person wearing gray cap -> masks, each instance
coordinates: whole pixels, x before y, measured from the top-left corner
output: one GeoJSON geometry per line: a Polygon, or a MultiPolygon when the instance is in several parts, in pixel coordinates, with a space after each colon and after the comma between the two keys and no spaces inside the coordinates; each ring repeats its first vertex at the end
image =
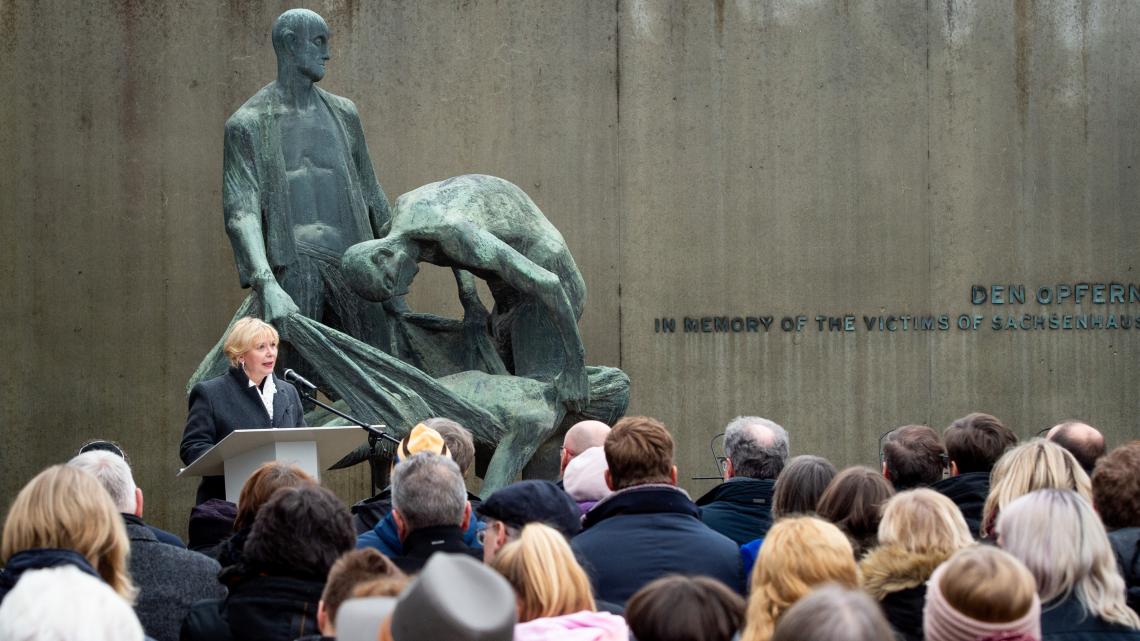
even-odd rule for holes
{"type": "MultiPolygon", "coordinates": [[[[517,617],[515,593],[506,579],[477,561],[464,555],[437,553],[429,559],[422,572],[400,595],[391,614],[380,627],[379,641],[512,641],[517,617]]],[[[338,633],[340,641],[355,641],[342,636],[338,633]]]]}

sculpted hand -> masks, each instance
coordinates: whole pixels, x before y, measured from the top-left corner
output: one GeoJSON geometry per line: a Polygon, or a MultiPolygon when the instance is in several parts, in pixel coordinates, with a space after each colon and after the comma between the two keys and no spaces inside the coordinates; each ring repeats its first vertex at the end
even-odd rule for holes
{"type": "Polygon", "coordinates": [[[288,293],[287,293],[274,281],[263,286],[260,292],[260,299],[265,320],[275,325],[284,320],[292,313],[299,313],[299,308],[288,293]]]}
{"type": "Polygon", "coordinates": [[[590,401],[590,384],[583,365],[575,367],[568,367],[557,377],[554,383],[560,401],[566,404],[568,410],[576,413],[584,411],[590,401]]]}

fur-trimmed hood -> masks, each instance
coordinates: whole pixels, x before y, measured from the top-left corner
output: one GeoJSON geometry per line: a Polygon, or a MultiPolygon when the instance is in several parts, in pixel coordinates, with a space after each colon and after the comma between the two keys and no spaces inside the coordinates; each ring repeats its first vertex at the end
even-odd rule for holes
{"type": "Polygon", "coordinates": [[[914,553],[896,545],[884,545],[871,550],[859,564],[864,589],[874,598],[880,601],[889,594],[925,584],[935,569],[950,556],[945,553],[914,553]]]}

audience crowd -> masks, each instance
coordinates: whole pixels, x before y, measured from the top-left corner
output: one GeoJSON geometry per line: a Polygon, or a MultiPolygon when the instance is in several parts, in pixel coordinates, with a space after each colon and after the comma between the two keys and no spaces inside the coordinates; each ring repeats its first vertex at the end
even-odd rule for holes
{"type": "Polygon", "coordinates": [[[793,433],[765,418],[740,416],[724,428],[723,482],[695,500],[679,486],[673,435],[653,418],[630,416],[612,426],[585,420],[565,432],[558,481],[523,480],[481,498],[466,489],[477,456],[470,433],[455,421],[435,417],[413,427],[397,448],[389,487],[350,508],[294,464],[266,463],[244,482],[237,505],[212,497],[191,510],[188,544],[144,521],[144,499],[124,452],[111,442],[92,442],[67,462],[42,470],[11,500],[0,541],[0,641],[323,641],[895,641],[1140,640],[1140,439],[1107,451],[1103,436],[1091,425],[1069,420],[1025,441],[992,415],[973,413],[940,431],[921,425],[900,426],[881,437],[879,467],[837,467],[817,455],[790,456],[793,433]]]}

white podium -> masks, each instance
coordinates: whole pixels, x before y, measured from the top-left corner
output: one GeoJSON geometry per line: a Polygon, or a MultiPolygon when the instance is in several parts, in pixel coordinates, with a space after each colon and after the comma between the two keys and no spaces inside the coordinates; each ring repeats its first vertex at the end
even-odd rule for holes
{"type": "Polygon", "coordinates": [[[327,469],[367,439],[367,433],[358,426],[334,426],[328,427],[273,428],[235,430],[189,465],[179,471],[178,477],[225,475],[226,501],[237,504],[241,489],[245,482],[260,465],[272,460],[295,464],[319,481],[321,469],[327,469]]]}

